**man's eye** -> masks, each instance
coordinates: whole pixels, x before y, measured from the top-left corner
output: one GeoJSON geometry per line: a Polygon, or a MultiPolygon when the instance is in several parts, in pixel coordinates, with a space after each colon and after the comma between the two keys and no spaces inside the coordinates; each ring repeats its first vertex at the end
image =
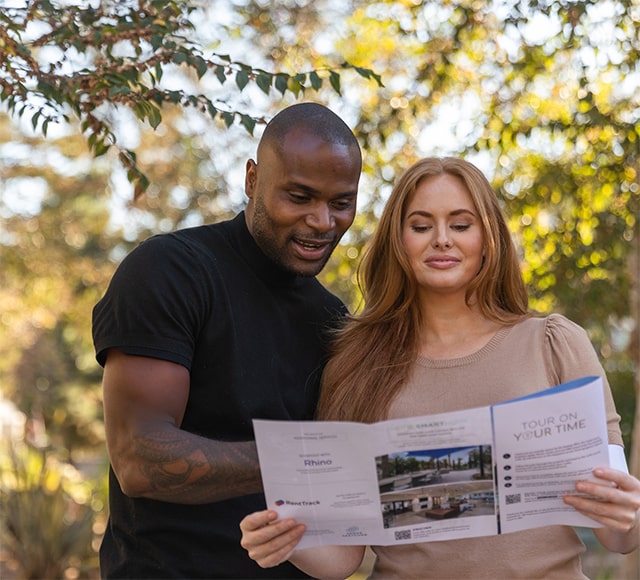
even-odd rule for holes
{"type": "Polygon", "coordinates": [[[352,201],[348,200],[344,200],[342,201],[337,201],[333,203],[333,207],[338,210],[341,211],[349,210],[352,206],[353,205],[352,201]]]}
{"type": "Polygon", "coordinates": [[[303,203],[307,201],[309,197],[303,194],[298,194],[290,191],[289,195],[292,200],[297,203],[303,203]]]}

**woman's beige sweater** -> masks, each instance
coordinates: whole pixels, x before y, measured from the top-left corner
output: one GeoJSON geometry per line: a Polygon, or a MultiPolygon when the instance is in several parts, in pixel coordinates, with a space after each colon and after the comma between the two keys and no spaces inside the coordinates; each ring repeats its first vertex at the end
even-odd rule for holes
{"type": "MultiPolygon", "coordinates": [[[[598,375],[604,378],[609,443],[623,445],[620,428],[609,386],[597,356],[584,330],[561,315],[552,315],[546,318],[531,318],[501,330],[479,351],[469,356],[450,360],[435,360],[419,357],[414,366],[409,381],[393,402],[388,415],[389,419],[438,413],[487,405],[520,396],[588,375],[598,375]]],[[[377,558],[371,578],[398,579],[455,579],[585,578],[581,570],[580,557],[585,548],[573,528],[566,526],[550,526],[516,533],[453,541],[435,541],[426,543],[374,548],[377,558]]]]}

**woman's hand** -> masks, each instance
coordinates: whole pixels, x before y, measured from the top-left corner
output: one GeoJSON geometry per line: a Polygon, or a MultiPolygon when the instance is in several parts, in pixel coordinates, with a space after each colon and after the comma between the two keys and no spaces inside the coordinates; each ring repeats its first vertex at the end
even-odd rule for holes
{"type": "Polygon", "coordinates": [[[633,476],[615,469],[602,467],[593,470],[597,481],[577,481],[576,490],[581,493],[587,494],[596,498],[568,495],[564,497],[564,502],[576,508],[579,512],[600,523],[606,527],[593,529],[595,534],[603,545],[612,551],[627,553],[633,550],[638,546],[639,535],[638,525],[640,521],[640,481],[633,476]]]}
{"type": "Polygon", "coordinates": [[[242,533],[241,546],[246,549],[250,557],[263,568],[268,568],[276,566],[288,560],[302,537],[306,528],[304,524],[299,524],[292,518],[277,520],[277,513],[272,510],[266,510],[253,513],[247,516],[241,521],[240,526],[242,533]]]}

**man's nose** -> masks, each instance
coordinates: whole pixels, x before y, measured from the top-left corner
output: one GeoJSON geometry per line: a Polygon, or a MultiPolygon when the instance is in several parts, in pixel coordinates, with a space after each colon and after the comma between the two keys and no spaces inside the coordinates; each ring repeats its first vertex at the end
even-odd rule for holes
{"type": "Polygon", "coordinates": [[[329,207],[324,204],[319,204],[311,209],[307,215],[305,221],[308,226],[319,232],[325,232],[335,228],[335,219],[329,207]]]}

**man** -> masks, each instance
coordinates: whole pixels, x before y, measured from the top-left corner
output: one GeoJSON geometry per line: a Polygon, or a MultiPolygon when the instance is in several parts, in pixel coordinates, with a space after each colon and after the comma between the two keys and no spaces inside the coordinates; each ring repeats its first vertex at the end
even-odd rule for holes
{"type": "Polygon", "coordinates": [[[110,462],[110,517],[100,555],[103,577],[258,578],[302,577],[290,564],[263,571],[240,546],[239,522],[245,514],[265,508],[251,418],[311,420],[315,409],[319,380],[326,356],[327,331],[345,314],[344,305],[315,279],[354,218],[362,154],[353,133],[340,118],[320,104],[302,103],[283,110],[266,126],[255,159],[246,163],[245,191],[248,198],[246,210],[230,221],[156,236],[139,245],[119,266],[104,297],[93,310],[93,333],[98,362],[104,365],[103,391],[106,435],[110,462]]]}

